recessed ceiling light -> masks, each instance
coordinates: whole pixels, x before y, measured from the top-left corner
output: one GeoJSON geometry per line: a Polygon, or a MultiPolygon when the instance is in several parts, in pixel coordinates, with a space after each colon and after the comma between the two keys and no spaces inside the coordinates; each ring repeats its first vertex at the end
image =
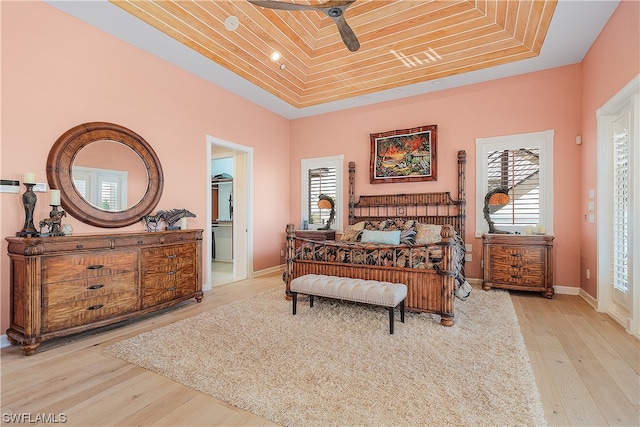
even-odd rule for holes
{"type": "Polygon", "coordinates": [[[234,31],[238,28],[239,24],[239,19],[235,16],[230,16],[225,19],[225,20],[224,24],[226,29],[230,31],[234,31]]]}
{"type": "Polygon", "coordinates": [[[274,51],[270,56],[271,61],[275,62],[279,60],[281,57],[281,53],[278,51],[274,51]]]}
{"type": "Polygon", "coordinates": [[[360,101],[361,100],[365,100],[369,98],[369,96],[365,95],[361,95],[363,96],[359,96],[360,101]]]}
{"type": "Polygon", "coordinates": [[[394,89],[393,88],[392,93],[401,93],[402,91],[402,89],[394,89]]]}
{"type": "Polygon", "coordinates": [[[434,85],[441,85],[443,82],[440,80],[436,80],[431,83],[434,85]]]}

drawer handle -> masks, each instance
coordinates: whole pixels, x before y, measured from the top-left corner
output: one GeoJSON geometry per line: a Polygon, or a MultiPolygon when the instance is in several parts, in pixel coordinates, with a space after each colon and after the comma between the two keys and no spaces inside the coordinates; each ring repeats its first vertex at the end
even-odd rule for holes
{"type": "Polygon", "coordinates": [[[176,271],[170,271],[166,273],[169,275],[174,275],[178,272],[176,271]]]}
{"type": "Polygon", "coordinates": [[[84,247],[84,245],[80,244],[76,245],[76,248],[79,249],[83,249],[84,247]]]}
{"type": "Polygon", "coordinates": [[[100,304],[92,306],[91,306],[86,309],[88,310],[97,310],[105,306],[103,305],[105,304],[100,304]]]}
{"type": "Polygon", "coordinates": [[[523,255],[524,254],[516,253],[511,255],[514,257],[522,257],[523,255]]]}
{"type": "Polygon", "coordinates": [[[518,279],[522,279],[524,277],[521,275],[511,275],[512,278],[518,279]]]}
{"type": "Polygon", "coordinates": [[[96,264],[98,265],[92,265],[87,267],[87,269],[92,270],[96,270],[100,269],[104,267],[104,265],[96,264]]]}
{"type": "Polygon", "coordinates": [[[95,290],[103,288],[106,285],[100,284],[96,284],[98,285],[93,285],[86,288],[89,290],[95,290]]]}
{"type": "Polygon", "coordinates": [[[520,264],[512,264],[511,267],[516,268],[521,268],[524,266],[520,264]]]}
{"type": "Polygon", "coordinates": [[[169,288],[165,291],[173,291],[177,290],[177,286],[173,286],[169,288]]]}
{"type": "Polygon", "coordinates": [[[141,245],[145,243],[144,242],[143,240],[138,240],[137,243],[141,245]]]}
{"type": "Polygon", "coordinates": [[[177,255],[173,254],[175,255],[168,255],[167,258],[169,259],[173,259],[177,257],[177,255]]]}
{"type": "Polygon", "coordinates": [[[180,236],[179,239],[179,240],[183,241],[181,240],[184,240],[184,236],[180,236]]]}

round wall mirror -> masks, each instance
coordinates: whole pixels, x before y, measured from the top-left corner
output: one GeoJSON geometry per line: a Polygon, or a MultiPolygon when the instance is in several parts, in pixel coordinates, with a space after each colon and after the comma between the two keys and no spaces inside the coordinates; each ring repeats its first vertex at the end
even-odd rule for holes
{"type": "Polygon", "coordinates": [[[76,126],[60,136],[51,149],[47,162],[47,177],[50,187],[61,191],[61,204],[64,210],[77,219],[91,225],[107,228],[117,228],[133,224],[154,209],[161,197],[163,185],[163,175],[161,165],[151,146],[138,134],[122,126],[104,122],[92,122],[76,126]]]}

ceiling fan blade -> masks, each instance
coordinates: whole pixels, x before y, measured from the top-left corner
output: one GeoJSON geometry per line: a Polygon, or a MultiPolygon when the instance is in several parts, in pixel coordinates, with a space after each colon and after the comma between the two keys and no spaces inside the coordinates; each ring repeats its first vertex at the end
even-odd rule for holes
{"type": "Polygon", "coordinates": [[[340,34],[345,45],[350,51],[355,52],[360,48],[360,44],[355,34],[344,18],[344,11],[357,0],[330,0],[324,3],[317,5],[305,5],[281,1],[267,0],[246,0],[250,3],[256,6],[273,9],[284,10],[314,10],[321,11],[333,19],[338,28],[340,34]]]}
{"type": "Polygon", "coordinates": [[[353,52],[357,51],[360,47],[360,44],[355,34],[344,18],[344,15],[340,15],[340,16],[333,19],[337,26],[340,34],[344,43],[349,50],[353,52]]]}
{"type": "Polygon", "coordinates": [[[246,0],[250,3],[254,5],[266,8],[282,10],[315,10],[318,8],[312,6],[292,3],[286,2],[282,2],[270,0],[246,0]]]}

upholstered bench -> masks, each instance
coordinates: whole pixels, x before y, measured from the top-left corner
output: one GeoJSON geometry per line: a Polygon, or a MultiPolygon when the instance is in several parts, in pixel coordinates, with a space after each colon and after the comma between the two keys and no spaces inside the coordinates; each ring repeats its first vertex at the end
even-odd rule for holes
{"type": "Polygon", "coordinates": [[[394,308],[399,306],[401,317],[401,322],[404,323],[404,303],[407,293],[407,286],[404,284],[331,276],[324,275],[308,274],[293,279],[290,284],[290,289],[292,296],[292,314],[296,315],[297,293],[308,294],[310,301],[310,307],[313,307],[313,300],[314,296],[330,298],[381,306],[388,307],[389,311],[389,322],[390,334],[394,334],[394,308]]]}

